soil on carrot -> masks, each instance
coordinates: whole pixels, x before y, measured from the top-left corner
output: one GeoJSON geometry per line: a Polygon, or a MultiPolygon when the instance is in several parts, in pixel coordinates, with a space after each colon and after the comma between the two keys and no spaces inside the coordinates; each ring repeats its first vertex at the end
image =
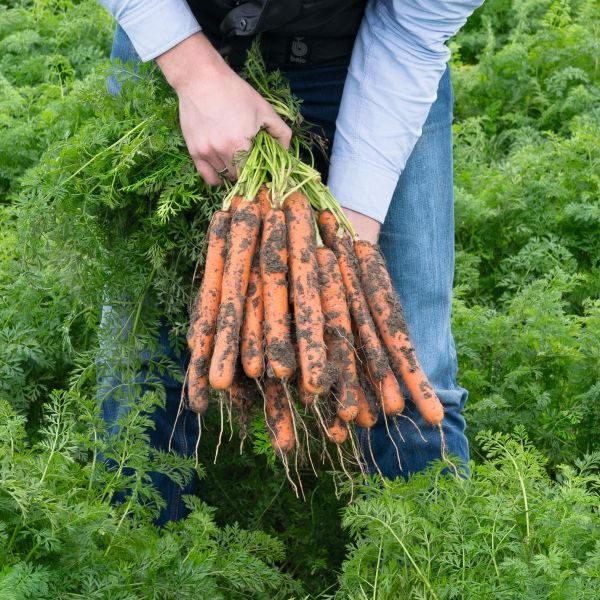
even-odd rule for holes
{"type": "MultiPolygon", "coordinates": [[[[389,278],[388,272],[383,257],[378,248],[367,242],[361,241],[361,244],[369,245],[374,250],[373,255],[368,258],[368,262],[367,277],[362,278],[363,289],[367,297],[373,298],[382,294],[382,287],[381,282],[389,278]]],[[[394,293],[389,290],[385,290],[384,295],[384,306],[377,304],[372,307],[380,316],[389,311],[389,313],[386,319],[386,324],[392,336],[395,336],[398,332],[408,337],[408,330],[401,305],[394,293]]]]}
{"type": "Polygon", "coordinates": [[[287,238],[285,222],[283,219],[279,219],[277,213],[283,212],[277,209],[273,209],[267,217],[270,227],[269,237],[265,242],[273,252],[261,256],[263,267],[267,273],[287,273],[288,269],[288,264],[281,259],[281,252],[287,251],[287,238]]]}
{"type": "Polygon", "coordinates": [[[268,346],[268,350],[271,360],[280,363],[283,367],[295,370],[297,366],[294,350],[292,342],[278,339],[271,342],[268,346]]]}

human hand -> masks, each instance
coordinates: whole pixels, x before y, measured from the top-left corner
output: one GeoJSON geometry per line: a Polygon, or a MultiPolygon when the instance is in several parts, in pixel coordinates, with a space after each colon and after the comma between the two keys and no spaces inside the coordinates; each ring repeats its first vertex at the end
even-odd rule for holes
{"type": "Polygon", "coordinates": [[[354,228],[360,239],[376,244],[378,240],[381,225],[378,221],[361,213],[348,209],[343,207],[343,211],[354,228]]]}
{"type": "Polygon", "coordinates": [[[229,178],[235,180],[238,174],[234,159],[237,154],[250,148],[254,137],[262,127],[287,148],[291,138],[291,130],[262,96],[232,70],[202,33],[196,33],[156,59],[167,80],[177,93],[179,100],[179,110],[181,129],[191,157],[204,181],[212,186],[222,184],[221,176],[225,170],[229,178]]]}

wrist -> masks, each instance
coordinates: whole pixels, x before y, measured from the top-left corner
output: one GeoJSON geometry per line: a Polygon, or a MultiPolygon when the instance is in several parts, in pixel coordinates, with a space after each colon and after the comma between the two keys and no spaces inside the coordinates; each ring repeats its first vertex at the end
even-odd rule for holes
{"type": "Polygon", "coordinates": [[[228,68],[224,60],[203,33],[199,32],[187,38],[166,52],[156,58],[156,62],[163,73],[168,83],[178,92],[183,89],[195,79],[209,77],[228,68]]]}
{"type": "Polygon", "coordinates": [[[376,220],[361,213],[343,207],[343,211],[354,228],[360,239],[376,244],[378,241],[381,224],[376,220]]]}

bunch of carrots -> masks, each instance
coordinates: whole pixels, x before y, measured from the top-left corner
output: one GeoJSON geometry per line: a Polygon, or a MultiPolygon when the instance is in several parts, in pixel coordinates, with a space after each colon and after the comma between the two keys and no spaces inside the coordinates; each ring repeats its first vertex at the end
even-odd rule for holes
{"type": "Polygon", "coordinates": [[[201,415],[207,410],[213,390],[243,417],[254,407],[262,408],[273,447],[287,466],[287,456],[300,446],[298,429],[308,432],[302,416],[311,413],[321,438],[340,446],[347,441],[356,449],[352,433],[354,425],[370,430],[380,417],[386,420],[403,414],[405,402],[396,374],[401,378],[411,398],[427,423],[440,428],[445,413],[418,361],[399,302],[380,251],[374,244],[358,239],[340,207],[313,167],[300,159],[299,145],[288,152],[265,132],[259,132],[240,172],[239,179],[224,198],[222,209],[215,213],[209,227],[203,278],[193,306],[188,337],[191,359],[187,376],[189,408],[201,415]]]}
{"type": "Polygon", "coordinates": [[[303,452],[316,439],[327,456],[333,444],[345,472],[342,448],[350,447],[356,463],[363,470],[366,459],[355,438],[356,426],[366,429],[370,448],[370,429],[381,419],[395,444],[388,425],[397,426],[396,417],[410,418],[404,413],[405,401],[397,375],[427,424],[439,428],[442,457],[445,450],[442,432],[443,408],[421,367],[411,343],[404,315],[379,248],[359,239],[335,198],[307,159],[316,140],[301,123],[299,105],[280,73],[266,73],[257,44],[252,47],[246,63],[246,78],[290,125],[295,133],[288,151],[264,131],[258,133],[249,152],[239,160],[237,183],[226,186],[221,209],[214,213],[209,227],[203,277],[192,308],[188,337],[191,359],[187,375],[188,406],[202,417],[213,397],[222,409],[237,413],[242,434],[253,415],[263,415],[273,447],[289,474],[289,456],[306,456],[312,465],[311,452],[303,452]]]}

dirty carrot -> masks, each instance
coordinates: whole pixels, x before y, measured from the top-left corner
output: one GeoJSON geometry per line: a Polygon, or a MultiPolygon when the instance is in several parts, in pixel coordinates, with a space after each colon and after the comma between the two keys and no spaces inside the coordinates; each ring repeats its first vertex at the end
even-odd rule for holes
{"type": "Polygon", "coordinates": [[[259,190],[257,196],[257,200],[259,205],[261,216],[264,219],[268,213],[272,206],[271,195],[270,191],[264,184],[259,190]]]}
{"type": "Polygon", "coordinates": [[[191,360],[188,375],[188,402],[191,409],[203,415],[207,407],[209,395],[208,380],[208,369],[216,327],[221,298],[222,282],[227,250],[227,243],[230,226],[231,216],[229,212],[218,211],[213,215],[208,232],[208,246],[203,278],[192,312],[190,328],[187,337],[191,353],[191,360]]]}
{"type": "Polygon", "coordinates": [[[371,378],[369,373],[365,373],[383,409],[384,413],[388,416],[397,416],[403,412],[405,405],[404,398],[394,372],[390,366],[383,379],[379,382],[375,381],[371,378]]]}
{"type": "Polygon", "coordinates": [[[378,409],[376,399],[372,390],[366,389],[369,384],[365,384],[364,388],[362,385],[356,388],[358,413],[354,421],[358,426],[365,428],[371,428],[376,424],[378,417],[378,409]]]}
{"type": "Polygon", "coordinates": [[[344,421],[349,421],[355,418],[358,412],[356,389],[359,384],[357,375],[350,316],[346,298],[346,293],[335,255],[329,248],[319,247],[316,251],[317,262],[319,271],[320,299],[325,321],[325,337],[328,360],[334,363],[338,376],[338,414],[344,421]]]}
{"type": "Polygon", "coordinates": [[[236,195],[232,198],[231,203],[229,208],[229,212],[233,215],[242,201],[244,197],[240,195],[236,195]]]}
{"type": "Polygon", "coordinates": [[[425,420],[432,425],[440,426],[444,416],[443,407],[421,367],[417,359],[414,348],[409,338],[407,326],[399,300],[395,292],[381,253],[373,244],[365,241],[355,241],[354,246],[360,269],[362,285],[373,317],[377,325],[385,345],[389,351],[393,366],[400,374],[417,408],[425,420]]]}
{"type": "Polygon", "coordinates": [[[319,395],[325,391],[327,384],[327,366],[326,350],[323,338],[324,321],[320,303],[317,264],[315,254],[316,250],[315,233],[311,209],[306,197],[300,193],[291,193],[284,203],[288,240],[289,262],[298,351],[302,375],[306,391],[319,395]]]}
{"type": "Polygon", "coordinates": [[[287,275],[288,265],[287,235],[284,212],[280,209],[272,208],[264,218],[260,254],[260,268],[264,299],[264,325],[266,340],[266,351],[269,367],[275,377],[282,379],[288,379],[294,374],[296,367],[295,352],[291,341],[287,275]]]}
{"type": "Polygon", "coordinates": [[[274,450],[281,455],[286,455],[295,447],[295,438],[292,415],[288,399],[283,386],[282,382],[278,379],[267,377],[265,384],[265,412],[269,433],[274,450]]]}
{"type": "Polygon", "coordinates": [[[327,433],[329,437],[333,442],[337,444],[341,444],[345,442],[348,436],[348,429],[345,421],[337,415],[336,415],[332,422],[327,429],[327,433]]]}
{"type": "Polygon", "coordinates": [[[221,390],[229,388],[233,380],[235,365],[239,350],[239,335],[242,322],[245,297],[247,291],[252,261],[257,242],[260,220],[258,203],[244,200],[238,206],[232,218],[229,238],[230,242],[223,277],[222,296],[217,325],[217,331],[214,349],[209,372],[209,380],[212,387],[221,390]]]}
{"type": "Polygon", "coordinates": [[[299,399],[303,406],[310,406],[314,404],[315,399],[316,395],[309,392],[304,386],[303,379],[300,372],[297,379],[297,384],[299,399]]]}
{"type": "Polygon", "coordinates": [[[258,253],[255,253],[249,279],[248,289],[245,303],[244,320],[242,325],[240,349],[241,361],[245,374],[251,378],[257,378],[263,375],[264,367],[263,324],[264,311],[263,300],[263,288],[258,257],[258,253]]]}
{"type": "Polygon", "coordinates": [[[370,373],[377,382],[382,380],[389,366],[387,356],[379,338],[361,285],[359,269],[350,238],[345,232],[342,236],[338,236],[338,223],[334,215],[329,211],[323,211],[319,216],[319,224],[322,237],[326,245],[331,248],[336,256],[348,298],[351,313],[357,327],[358,336],[354,337],[364,352],[370,373]]]}

